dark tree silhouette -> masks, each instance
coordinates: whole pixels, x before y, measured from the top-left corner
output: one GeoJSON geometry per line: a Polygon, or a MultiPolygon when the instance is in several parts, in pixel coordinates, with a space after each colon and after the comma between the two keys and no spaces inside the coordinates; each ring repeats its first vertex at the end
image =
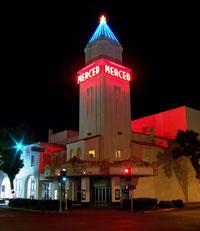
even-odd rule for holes
{"type": "Polygon", "coordinates": [[[22,140],[23,144],[30,143],[34,141],[34,136],[32,131],[28,126],[22,125],[18,125],[20,126],[9,128],[1,128],[0,131],[0,170],[7,174],[8,177],[10,181],[12,193],[14,189],[14,187],[13,182],[15,177],[19,172],[22,167],[24,166],[23,161],[21,158],[22,150],[16,148],[16,142],[21,142],[22,140]]]}
{"type": "Polygon", "coordinates": [[[190,159],[193,166],[196,171],[196,177],[200,179],[200,141],[198,138],[199,134],[198,133],[191,130],[181,131],[183,130],[178,130],[175,141],[176,143],[175,147],[173,150],[173,157],[176,158],[183,156],[187,156],[190,159]]]}

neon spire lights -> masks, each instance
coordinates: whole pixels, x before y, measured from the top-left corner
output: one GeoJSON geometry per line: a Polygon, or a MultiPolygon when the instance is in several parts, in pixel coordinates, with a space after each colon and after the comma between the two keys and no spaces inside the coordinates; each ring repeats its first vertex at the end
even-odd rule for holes
{"type": "Polygon", "coordinates": [[[119,44],[119,42],[109,27],[106,22],[106,19],[104,15],[100,17],[100,23],[95,32],[91,38],[89,42],[89,44],[96,40],[100,39],[102,37],[107,38],[119,44]]]}
{"type": "Polygon", "coordinates": [[[104,15],[102,15],[102,17],[100,19],[100,23],[106,23],[106,19],[104,15]]]}

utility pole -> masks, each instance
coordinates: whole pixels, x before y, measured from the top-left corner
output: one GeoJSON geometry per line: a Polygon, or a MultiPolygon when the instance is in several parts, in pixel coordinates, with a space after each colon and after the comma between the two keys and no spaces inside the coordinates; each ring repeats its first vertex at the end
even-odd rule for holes
{"type": "Polygon", "coordinates": [[[59,195],[60,193],[59,198],[59,212],[62,212],[62,189],[61,180],[59,183],[59,195]]]}
{"type": "Polygon", "coordinates": [[[130,184],[129,189],[129,197],[130,201],[131,205],[130,203],[131,207],[131,210],[129,211],[133,212],[133,195],[132,197],[133,191],[133,185],[130,184]]]}

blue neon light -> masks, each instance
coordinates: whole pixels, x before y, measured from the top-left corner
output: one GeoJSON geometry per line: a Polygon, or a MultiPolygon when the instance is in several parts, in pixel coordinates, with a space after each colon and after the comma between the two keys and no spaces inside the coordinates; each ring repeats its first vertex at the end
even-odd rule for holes
{"type": "Polygon", "coordinates": [[[109,27],[106,23],[107,22],[100,22],[100,23],[95,32],[91,38],[89,42],[90,43],[91,43],[96,40],[100,39],[101,37],[105,37],[114,41],[115,42],[119,43],[119,42],[116,37],[113,33],[109,27]]]}

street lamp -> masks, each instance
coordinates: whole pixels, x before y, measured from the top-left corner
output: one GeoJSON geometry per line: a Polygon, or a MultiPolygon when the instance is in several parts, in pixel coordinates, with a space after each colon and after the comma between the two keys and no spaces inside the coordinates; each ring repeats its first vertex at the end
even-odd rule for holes
{"type": "Polygon", "coordinates": [[[23,141],[22,139],[20,142],[16,142],[16,140],[15,143],[16,143],[15,148],[17,151],[17,152],[21,151],[22,153],[24,148],[23,141]]]}

